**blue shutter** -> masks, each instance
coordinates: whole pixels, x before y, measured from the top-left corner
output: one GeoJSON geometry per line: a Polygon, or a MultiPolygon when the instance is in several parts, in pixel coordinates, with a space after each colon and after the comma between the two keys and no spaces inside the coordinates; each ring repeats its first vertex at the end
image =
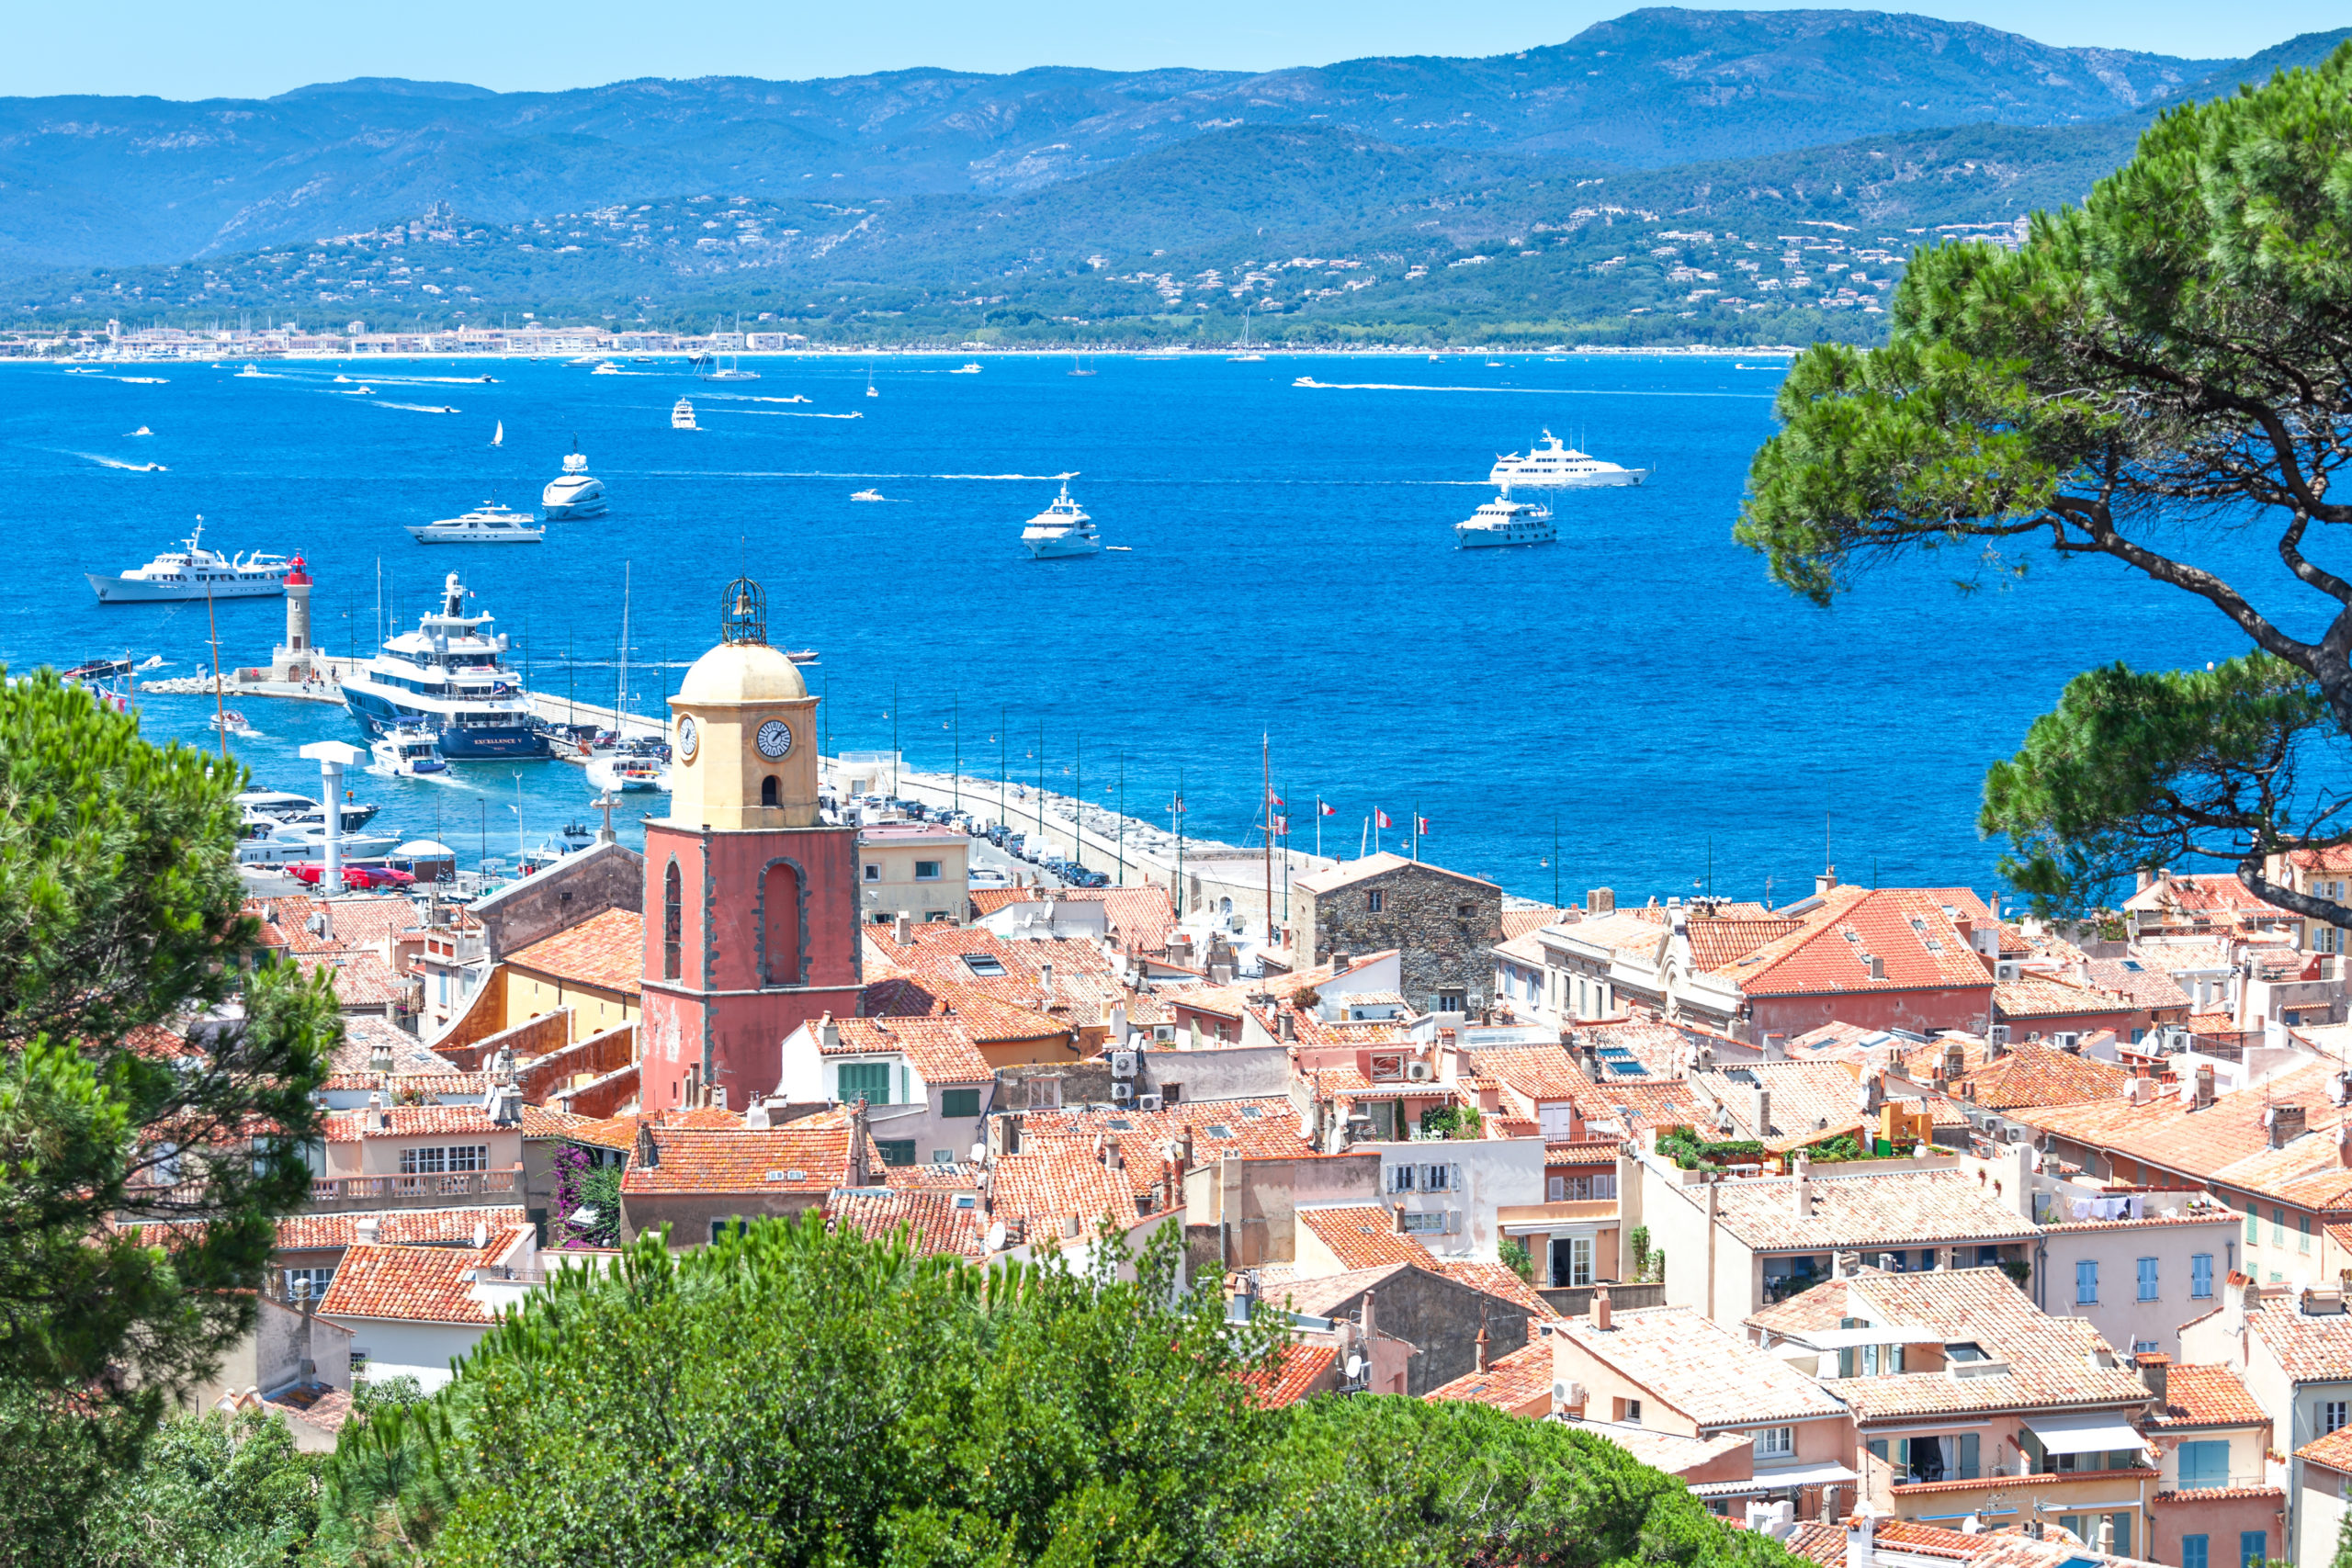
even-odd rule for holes
{"type": "Polygon", "coordinates": [[[2181,1545],[2182,1568],[2208,1568],[2209,1537],[2203,1534],[2183,1536],[2181,1545]]]}
{"type": "Polygon", "coordinates": [[[2192,1257],[2192,1297],[2198,1299],[2210,1299],[2212,1293],[2212,1256],[2208,1254],[2199,1254],[2192,1257]]]}
{"type": "Polygon", "coordinates": [[[2142,1258],[2137,1259],[2138,1299],[2143,1302],[2153,1302],[2158,1300],[2158,1260],[2154,1258],[2142,1258]]]}
{"type": "Polygon", "coordinates": [[[2264,1530],[2240,1532],[2240,1568],[2259,1568],[2267,1557],[2267,1536],[2264,1530]]]}
{"type": "Polygon", "coordinates": [[[2098,1301],[2098,1262],[2091,1259],[2077,1260],[2075,1268],[2076,1279],[2076,1304],[2096,1304],[2098,1301]]]}
{"type": "Polygon", "coordinates": [[[1980,1434],[1972,1432],[1961,1435],[1959,1445],[1960,1479],[1971,1480],[1979,1479],[1980,1453],[1980,1434]]]}
{"type": "Polygon", "coordinates": [[[2222,1486],[2227,1483],[2229,1468],[2229,1443],[2225,1440],[2184,1441],[2177,1448],[2178,1484],[2183,1489],[2222,1486]]]}

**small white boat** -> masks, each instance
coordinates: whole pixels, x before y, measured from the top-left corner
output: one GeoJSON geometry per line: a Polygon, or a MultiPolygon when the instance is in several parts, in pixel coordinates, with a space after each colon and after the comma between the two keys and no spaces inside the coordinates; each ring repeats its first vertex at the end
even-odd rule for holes
{"type": "Polygon", "coordinates": [[[873,378],[873,368],[869,364],[869,371],[868,383],[865,395],[869,398],[876,398],[879,395],[873,378]]]}
{"type": "Polygon", "coordinates": [[[747,382],[761,379],[759,372],[741,369],[733,355],[707,355],[695,356],[690,361],[700,379],[712,382],[747,382]]]}
{"type": "Polygon", "coordinates": [[[243,737],[254,735],[240,709],[224,708],[207,717],[207,723],[217,730],[243,737]]]}
{"type": "Polygon", "coordinates": [[[1507,492],[1479,507],[1472,517],[1454,525],[1459,548],[1471,548],[1544,544],[1556,541],[1556,525],[1551,511],[1533,503],[1514,502],[1507,492]]]}
{"type": "Polygon", "coordinates": [[[503,420],[496,423],[492,439],[491,445],[494,446],[503,446],[503,420]]]}
{"type": "Polygon", "coordinates": [[[673,407],[671,419],[672,428],[683,430],[695,430],[699,428],[695,422],[695,411],[689,400],[682,397],[673,407]]]}
{"type": "Polygon", "coordinates": [[[963,365],[950,371],[951,374],[963,375],[980,374],[982,367],[978,361],[967,361],[963,365]]]}
{"type": "Polygon", "coordinates": [[[503,544],[537,543],[543,541],[545,529],[526,513],[503,510],[492,502],[455,518],[437,520],[424,525],[408,525],[407,530],[421,544],[458,543],[503,544]]]}
{"type": "Polygon", "coordinates": [[[542,497],[543,511],[548,520],[593,518],[605,514],[608,501],[600,481],[588,474],[585,457],[579,452],[576,437],[573,448],[562,460],[562,474],[545,487],[542,497]]]}
{"type": "Polygon", "coordinates": [[[583,769],[589,783],[601,793],[671,792],[668,766],[653,757],[628,753],[609,753],[590,758],[583,769]]]}
{"type": "Polygon", "coordinates": [[[1261,354],[1252,352],[1228,356],[1228,363],[1250,363],[1262,362],[1264,357],[1261,354]]]}
{"type": "Polygon", "coordinates": [[[869,488],[854,492],[851,498],[854,502],[884,502],[887,498],[877,490],[869,488]]]}
{"type": "Polygon", "coordinates": [[[128,434],[132,437],[141,437],[150,436],[153,434],[149,427],[143,425],[128,434]]]}
{"type": "Polygon", "coordinates": [[[613,361],[607,360],[594,365],[592,374],[598,375],[618,375],[624,373],[620,366],[613,361]]]}
{"type": "Polygon", "coordinates": [[[167,378],[124,376],[116,378],[123,384],[158,385],[168,384],[167,378]]]}
{"type": "Polygon", "coordinates": [[[252,363],[248,363],[235,374],[239,378],[261,378],[265,374],[258,369],[257,366],[252,363]]]}
{"type": "Polygon", "coordinates": [[[1064,478],[1060,492],[1046,510],[1028,521],[1020,538],[1034,558],[1057,558],[1086,556],[1100,552],[1102,546],[1091,519],[1068,494],[1068,476],[1064,478]]]}
{"type": "Polygon", "coordinates": [[[1626,468],[1567,446],[1545,429],[1543,446],[1532,446],[1524,457],[1515,454],[1499,456],[1490,471],[1489,481],[1507,490],[1515,487],[1545,488],[1594,488],[1640,485],[1648,476],[1649,470],[1626,468]]]}
{"type": "Polygon", "coordinates": [[[418,776],[446,772],[447,764],[438,752],[436,733],[419,726],[398,726],[380,734],[369,745],[376,765],[395,775],[418,776]]]}
{"type": "Polygon", "coordinates": [[[1309,376],[1303,375],[1295,378],[1292,384],[1295,388],[1316,388],[1323,385],[1309,376]]]}

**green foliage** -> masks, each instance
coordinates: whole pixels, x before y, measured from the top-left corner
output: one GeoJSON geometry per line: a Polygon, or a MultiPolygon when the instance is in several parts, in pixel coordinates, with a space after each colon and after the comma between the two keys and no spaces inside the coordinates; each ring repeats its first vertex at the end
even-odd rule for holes
{"type": "Polygon", "coordinates": [[[355,1381],[352,1390],[354,1410],[365,1416],[383,1410],[400,1408],[422,1403],[425,1396],[419,1380],[410,1373],[380,1378],[362,1377],[355,1381]]]}
{"type": "Polygon", "coordinates": [[[1645,1269],[1652,1241],[1651,1234],[1647,1225],[1636,1225],[1627,1235],[1626,1241],[1633,1267],[1637,1276],[1641,1275],[1645,1269]]]}
{"type": "Polygon", "coordinates": [[[59,1452],[61,1486],[0,1493],[0,1558],[68,1543],[17,1525],[71,1502],[109,1465],[127,1463],[173,1398],[209,1373],[227,1347],[250,1328],[277,1216],[297,1210],[309,1191],[301,1145],[318,1124],[311,1100],[339,1018],[327,984],[243,967],[255,934],[233,864],[243,774],[183,746],[155,748],[138,739],[136,721],[46,671],[0,690],[0,1450],[59,1452]],[[244,1019],[175,1040],[160,1029],[243,995],[244,1019]],[[114,1219],[186,1224],[118,1229],[114,1219]]]}
{"type": "Polygon", "coordinates": [[[1506,1236],[1498,1244],[1498,1258],[1500,1262],[1514,1272],[1524,1281],[1532,1283],[1534,1276],[1533,1261],[1528,1247],[1516,1238],[1506,1236]]]}
{"type": "Polygon", "coordinates": [[[2301,915],[2352,924],[2352,909],[2267,883],[2261,863],[2271,851],[2340,840],[2339,797],[2314,782],[2298,790],[2294,761],[2325,714],[2337,740],[2352,720],[2352,584],[2303,554],[2311,525],[2352,522],[2352,502],[2329,499],[2330,480],[2352,457],[2352,43],[2314,70],[2283,73],[2236,97],[2170,110],[2143,135],[2132,161],[2099,183],[2080,207],[2037,214],[2021,249],[1969,243],[1918,250],[1894,296],[1890,343],[1873,351],[1823,344],[1800,355],[1778,397],[1782,430],[1756,455],[1738,537],[1792,591],[1825,604],[1873,561],[1959,551],[1967,586],[2023,576],[2035,552],[2102,555],[2206,602],[2236,626],[2259,655],[2203,675],[2139,675],[2120,667],[2086,675],[1987,784],[1985,826],[2010,834],[2019,883],[2052,907],[2082,905],[2113,870],[2186,850],[2231,861],[2259,896],[2301,915]],[[2256,527],[2275,535],[2279,559],[2322,610],[2326,630],[2309,641],[2193,558],[2182,545],[2256,527]]]}
{"type": "Polygon", "coordinates": [[[1658,1150],[1675,1160],[1680,1168],[1693,1169],[1704,1167],[1761,1163],[1764,1152],[1760,1143],[1751,1140],[1702,1140],[1686,1127],[1677,1127],[1662,1134],[1657,1143],[1658,1150]]]}
{"type": "Polygon", "coordinates": [[[1483,1136],[1481,1111],[1476,1106],[1446,1106],[1425,1113],[1419,1121],[1424,1134],[1456,1140],[1476,1140],[1483,1136]]]}
{"type": "Polygon", "coordinates": [[[322,1456],[298,1453],[284,1421],[266,1411],[246,1411],[232,1418],[222,1413],[175,1416],[150,1441],[140,1469],[119,1476],[92,1511],[81,1560],[89,1568],[259,1568],[265,1564],[293,1562],[306,1551],[316,1529],[322,1456]]]}
{"type": "Polygon", "coordinates": [[[645,1237],[603,1279],[563,1278],[486,1337],[456,1382],[422,1404],[379,1414],[345,1434],[328,1471],[322,1542],[331,1560],[492,1564],[681,1562],[1376,1564],[1495,1560],[1569,1564],[1785,1562],[1776,1547],[1722,1529],[1681,1486],[1604,1443],[1476,1406],[1354,1395],[1272,1411],[1256,1406],[1242,1375],[1263,1366],[1283,1333],[1271,1311],[1249,1327],[1227,1324],[1215,1286],[1176,1292],[1173,1233],[1132,1259],[1106,1228],[1083,1268],[1038,1265],[982,1270],[825,1227],[815,1214],[797,1223],[760,1222],[708,1248],[673,1256],[645,1237]]]}
{"type": "Polygon", "coordinates": [[[2025,1260],[2005,1260],[1998,1265],[2020,1291],[2026,1290],[2030,1284],[2031,1277],[2031,1263],[2025,1260]]]}

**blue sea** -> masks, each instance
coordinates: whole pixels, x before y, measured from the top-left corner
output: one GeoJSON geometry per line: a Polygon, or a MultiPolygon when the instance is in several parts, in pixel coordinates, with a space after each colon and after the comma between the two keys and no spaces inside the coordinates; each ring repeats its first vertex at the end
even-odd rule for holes
{"type": "MultiPolygon", "coordinates": [[[[136,567],[204,521],[209,546],[304,554],[315,577],[314,637],[329,651],[361,650],[425,610],[453,567],[514,639],[536,688],[612,702],[628,566],[634,711],[660,714],[685,663],[716,639],[721,586],[746,570],[767,589],[771,642],[811,649],[831,749],[902,749],[910,766],[1012,775],[1166,821],[1181,776],[1193,835],[1250,841],[1264,736],[1298,848],[1353,855],[1374,811],[1429,818],[1422,856],[1544,900],[1610,886],[1622,902],[1696,890],[1785,902],[1833,857],[1844,880],[1996,887],[1997,849],[1974,830],[1981,777],[2075,671],[2100,661],[2186,665],[2243,652],[2245,640],[2212,609],[2107,562],[2049,559],[2008,590],[1960,593],[1965,551],[1882,570],[1827,612],[1792,599],[1731,536],[1751,453],[1769,434],[1781,360],[1507,356],[1502,364],[1382,356],[1162,361],[1103,355],[1085,378],[1058,358],[989,358],[981,375],[949,375],[961,357],[830,357],[748,359],[761,381],[711,387],[673,359],[604,377],[554,362],[430,361],[130,368],[163,384],[0,364],[0,454],[17,521],[0,594],[0,659],[14,671],[124,650],[185,676],[209,669],[205,605],[100,606],[81,574],[136,567]],[[1561,495],[1557,545],[1459,552],[1449,528],[1487,496],[1487,468],[1547,428],[1611,461],[1655,470],[1645,487],[1561,495]],[[605,519],[554,525],[544,547],[421,547],[401,530],[490,499],[531,505],[575,438],[613,497],[605,519]],[[1035,563],[1015,539],[1065,472],[1115,553],[1035,563]],[[705,429],[672,431],[670,407],[690,394],[705,429]]],[[[451,783],[363,778],[384,826],[498,859],[589,813],[580,771],[543,762],[471,765],[451,783]]],[[[336,707],[244,699],[257,738],[232,742],[259,783],[315,793],[300,744],[359,735],[336,707]]],[[[219,606],[223,666],[266,663],[284,618],[275,598],[219,606]]],[[[209,747],[210,698],[146,695],[146,733],[209,747]]],[[[2215,560],[2254,574],[2260,541],[2241,541],[2215,560]]]]}

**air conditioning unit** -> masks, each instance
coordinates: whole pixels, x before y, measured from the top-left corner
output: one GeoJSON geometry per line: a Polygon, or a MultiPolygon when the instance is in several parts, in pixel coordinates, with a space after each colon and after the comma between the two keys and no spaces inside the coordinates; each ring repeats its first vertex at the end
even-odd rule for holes
{"type": "Polygon", "coordinates": [[[1133,1082],[1125,1080],[1114,1080],[1111,1086],[1111,1098],[1114,1103],[1123,1103],[1130,1101],[1136,1097],[1133,1082]]]}
{"type": "Polygon", "coordinates": [[[1147,1092],[1136,1096],[1136,1105],[1139,1110],[1148,1112],[1157,1112],[1162,1111],[1164,1104],[1163,1095],[1156,1092],[1147,1092]]]}
{"type": "Polygon", "coordinates": [[[1996,960],[1996,976],[1997,981],[2016,981],[2021,979],[2022,966],[2021,961],[2007,960],[1996,960]]]}
{"type": "Polygon", "coordinates": [[[1433,1077],[1433,1069],[1428,1062],[1417,1058],[1407,1062],[1406,1077],[1409,1081],[1423,1082],[1430,1080],[1433,1077]]]}
{"type": "Polygon", "coordinates": [[[2052,1034],[2052,1041],[2056,1048],[2062,1051],[2072,1051],[2078,1045],[2080,1038],[2079,1033],[2075,1032],[2059,1032],[2052,1034]]]}
{"type": "Polygon", "coordinates": [[[1131,1050],[1121,1050],[1111,1053],[1112,1072],[1115,1078],[1130,1079],[1136,1077],[1137,1072],[1136,1053],[1131,1050]]]}

